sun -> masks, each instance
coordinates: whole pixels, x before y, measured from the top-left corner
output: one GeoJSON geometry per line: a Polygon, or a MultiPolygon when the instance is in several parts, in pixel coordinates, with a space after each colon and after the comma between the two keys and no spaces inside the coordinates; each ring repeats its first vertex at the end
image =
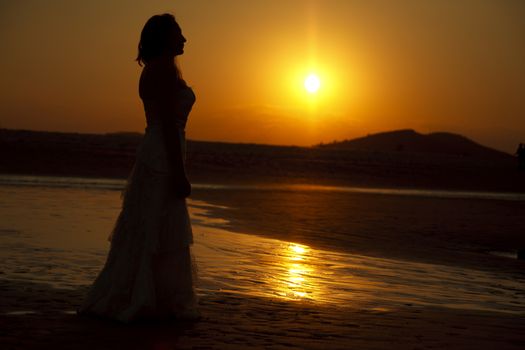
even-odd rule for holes
{"type": "Polygon", "coordinates": [[[321,81],[317,75],[312,73],[313,74],[308,75],[304,81],[304,86],[307,91],[312,94],[316,93],[319,89],[321,85],[321,81]]]}

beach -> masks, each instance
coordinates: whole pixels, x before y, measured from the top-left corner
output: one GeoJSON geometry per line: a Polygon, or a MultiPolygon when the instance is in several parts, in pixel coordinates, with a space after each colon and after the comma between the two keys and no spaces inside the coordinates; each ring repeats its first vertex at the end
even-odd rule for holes
{"type": "Polygon", "coordinates": [[[0,186],[1,226],[0,320],[2,348],[66,348],[207,349],[281,348],[316,349],[454,348],[519,349],[525,345],[525,287],[524,262],[516,259],[516,250],[522,243],[524,209],[522,195],[460,192],[405,192],[283,185],[239,186],[196,184],[189,203],[195,238],[193,250],[198,266],[197,292],[203,319],[193,324],[177,322],[122,325],[111,321],[80,317],[74,311],[104,263],[109,246],[106,239],[119,211],[121,181],[72,178],[10,177],[0,186]]]}
{"type": "Polygon", "coordinates": [[[1,344],[3,349],[112,349],[116,348],[141,349],[347,349],[517,349],[523,348],[523,334],[525,330],[522,316],[440,308],[407,306],[391,310],[370,310],[351,307],[319,306],[311,303],[289,302],[244,296],[240,297],[232,293],[215,293],[201,297],[200,305],[204,314],[203,320],[194,324],[172,323],[121,325],[109,321],[93,319],[80,319],[75,315],[62,313],[74,307],[81,298],[83,289],[62,291],[32,284],[10,283],[8,288],[2,280],[2,301],[15,289],[18,302],[13,302],[14,297],[6,300],[14,306],[37,309],[39,314],[2,315],[0,319],[2,328],[1,344]]]}
{"type": "Polygon", "coordinates": [[[422,350],[525,350],[525,27],[525,1],[140,1],[28,1],[1,2],[2,30],[0,129],[0,350],[50,349],[143,350],[193,349],[422,350]]]}

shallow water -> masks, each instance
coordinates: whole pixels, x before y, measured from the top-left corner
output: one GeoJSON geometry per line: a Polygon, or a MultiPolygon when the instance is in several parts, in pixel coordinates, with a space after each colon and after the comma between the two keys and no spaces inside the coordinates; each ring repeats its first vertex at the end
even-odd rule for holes
{"type": "MultiPolygon", "coordinates": [[[[525,193],[470,191],[429,190],[421,189],[379,188],[371,188],[340,186],[307,185],[295,184],[272,184],[250,185],[214,184],[193,184],[192,187],[200,189],[243,190],[274,191],[272,190],[307,192],[315,191],[374,194],[435,198],[472,199],[500,200],[517,201],[525,201],[525,193]]],[[[39,176],[9,175],[4,175],[0,174],[0,185],[48,186],[46,187],[81,188],[119,190],[124,188],[125,180],[115,179],[93,178],[63,177],[39,176]]]]}
{"type": "MultiPolygon", "coordinates": [[[[465,309],[525,314],[525,280],[510,275],[498,274],[459,267],[419,263],[322,250],[296,243],[227,231],[222,228],[226,218],[213,217],[210,213],[211,204],[190,199],[189,204],[193,223],[195,243],[193,248],[199,268],[198,293],[202,295],[221,291],[261,297],[380,310],[394,309],[403,305],[426,305],[465,309]]],[[[90,179],[75,181],[83,186],[67,185],[67,179],[56,180],[61,186],[49,185],[49,177],[25,186],[21,181],[0,187],[0,279],[23,280],[48,283],[56,288],[76,288],[90,284],[103,266],[109,247],[107,238],[120,209],[119,185],[109,189],[90,179]]]]}

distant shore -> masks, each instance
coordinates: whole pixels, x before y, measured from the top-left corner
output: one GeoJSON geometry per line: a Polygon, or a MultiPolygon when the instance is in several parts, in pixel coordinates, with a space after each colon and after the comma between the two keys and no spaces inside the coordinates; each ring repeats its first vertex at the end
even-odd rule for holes
{"type": "MultiPolygon", "coordinates": [[[[316,147],[279,146],[196,141],[188,140],[187,171],[192,182],[209,183],[235,183],[242,184],[265,183],[289,183],[375,187],[440,189],[513,192],[525,192],[525,171],[517,171],[517,163],[510,156],[500,159],[487,159],[457,155],[399,151],[378,151],[316,147]]],[[[136,151],[142,137],[140,133],[90,134],[63,133],[0,129],[0,173],[12,174],[116,178],[127,178],[135,160],[136,151]]]]}

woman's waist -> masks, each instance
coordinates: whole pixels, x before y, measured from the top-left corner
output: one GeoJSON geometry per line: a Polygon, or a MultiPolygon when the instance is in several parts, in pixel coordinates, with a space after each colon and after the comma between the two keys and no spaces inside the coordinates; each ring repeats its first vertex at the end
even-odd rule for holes
{"type": "Polygon", "coordinates": [[[147,126],[158,127],[162,127],[166,126],[170,127],[175,126],[175,127],[184,128],[187,122],[187,118],[176,117],[175,115],[170,116],[169,119],[161,117],[155,113],[150,113],[146,112],[145,117],[147,126]]]}
{"type": "Polygon", "coordinates": [[[165,142],[165,138],[168,138],[172,139],[178,135],[179,141],[184,145],[186,141],[186,134],[184,128],[178,127],[170,127],[167,131],[165,126],[154,124],[156,125],[146,125],[145,131],[142,143],[143,148],[163,148],[168,145],[165,142]]]}
{"type": "Polygon", "coordinates": [[[182,133],[186,132],[185,131],[185,125],[184,125],[180,123],[170,123],[168,124],[160,122],[156,122],[150,123],[148,122],[145,128],[145,133],[152,133],[170,131],[182,133]]]}
{"type": "MultiPolygon", "coordinates": [[[[164,164],[169,157],[170,151],[168,148],[172,148],[176,146],[165,140],[170,137],[173,142],[174,138],[167,136],[160,129],[153,127],[154,128],[147,127],[143,140],[137,150],[137,154],[138,158],[147,163],[158,164],[164,164]]],[[[184,131],[181,131],[178,138],[180,145],[179,151],[184,155],[186,151],[186,140],[184,131]]]]}

